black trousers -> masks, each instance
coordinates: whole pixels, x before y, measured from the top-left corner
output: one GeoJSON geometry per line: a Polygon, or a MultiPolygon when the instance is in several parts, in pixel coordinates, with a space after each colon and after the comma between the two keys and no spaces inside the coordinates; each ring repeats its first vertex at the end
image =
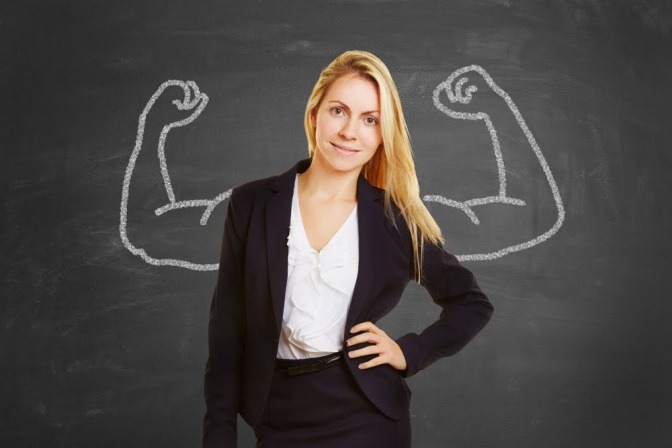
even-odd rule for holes
{"type": "MultiPolygon", "coordinates": [[[[257,437],[257,448],[360,448],[410,448],[411,442],[410,413],[399,420],[392,420],[378,410],[366,397],[355,382],[347,368],[342,358],[338,363],[320,371],[291,376],[287,372],[275,371],[266,411],[261,423],[253,428],[257,437]]],[[[311,359],[291,361],[291,365],[310,364],[320,357],[311,359]]],[[[279,359],[278,364],[290,364],[279,359]]]]}

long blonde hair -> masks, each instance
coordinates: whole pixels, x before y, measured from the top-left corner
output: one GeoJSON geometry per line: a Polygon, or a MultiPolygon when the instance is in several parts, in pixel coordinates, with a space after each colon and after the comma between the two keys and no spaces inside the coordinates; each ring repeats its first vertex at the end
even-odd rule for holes
{"type": "Polygon", "coordinates": [[[419,197],[419,188],[408,131],[396,86],[387,67],[377,56],[365,51],[346,51],[333,60],[321,73],[307,102],[304,119],[304,125],[308,143],[309,157],[313,157],[316,147],[316,131],[311,122],[311,112],[317,110],[330,86],[340,77],[348,74],[355,73],[374,82],[378,88],[380,104],[380,119],[382,143],[372,158],[363,166],[362,173],[369,183],[385,190],[384,201],[386,215],[396,227],[391,204],[393,202],[398,206],[410,231],[413,248],[414,270],[414,280],[421,285],[422,279],[422,261],[424,240],[441,245],[445,242],[440,228],[419,197]]]}

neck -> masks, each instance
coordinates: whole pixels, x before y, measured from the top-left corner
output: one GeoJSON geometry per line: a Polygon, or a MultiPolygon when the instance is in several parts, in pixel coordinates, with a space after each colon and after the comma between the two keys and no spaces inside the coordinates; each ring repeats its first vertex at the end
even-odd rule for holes
{"type": "Polygon", "coordinates": [[[346,172],[335,170],[317,154],[315,154],[311,163],[307,170],[300,174],[301,193],[317,199],[327,201],[332,200],[355,201],[357,196],[357,182],[360,171],[354,170],[346,172]]]}

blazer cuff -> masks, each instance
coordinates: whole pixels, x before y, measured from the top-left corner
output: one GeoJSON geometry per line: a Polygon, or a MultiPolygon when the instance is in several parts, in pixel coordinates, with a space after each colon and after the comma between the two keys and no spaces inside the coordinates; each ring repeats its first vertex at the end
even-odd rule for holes
{"type": "Polygon", "coordinates": [[[401,371],[402,377],[406,378],[416,374],[419,370],[421,359],[423,359],[422,350],[419,339],[419,335],[415,333],[408,333],[395,341],[401,349],[407,364],[406,370],[401,371]]]}

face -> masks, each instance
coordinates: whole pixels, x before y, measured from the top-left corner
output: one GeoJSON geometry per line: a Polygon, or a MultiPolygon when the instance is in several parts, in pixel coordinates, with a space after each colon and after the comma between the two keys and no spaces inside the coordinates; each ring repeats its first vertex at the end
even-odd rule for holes
{"type": "Polygon", "coordinates": [[[332,83],[318,108],[311,115],[311,122],[316,128],[316,148],[314,158],[319,163],[325,162],[331,169],[343,172],[355,171],[359,173],[366,162],[371,159],[382,142],[378,88],[375,83],[356,74],[350,74],[341,77],[332,83]]]}

